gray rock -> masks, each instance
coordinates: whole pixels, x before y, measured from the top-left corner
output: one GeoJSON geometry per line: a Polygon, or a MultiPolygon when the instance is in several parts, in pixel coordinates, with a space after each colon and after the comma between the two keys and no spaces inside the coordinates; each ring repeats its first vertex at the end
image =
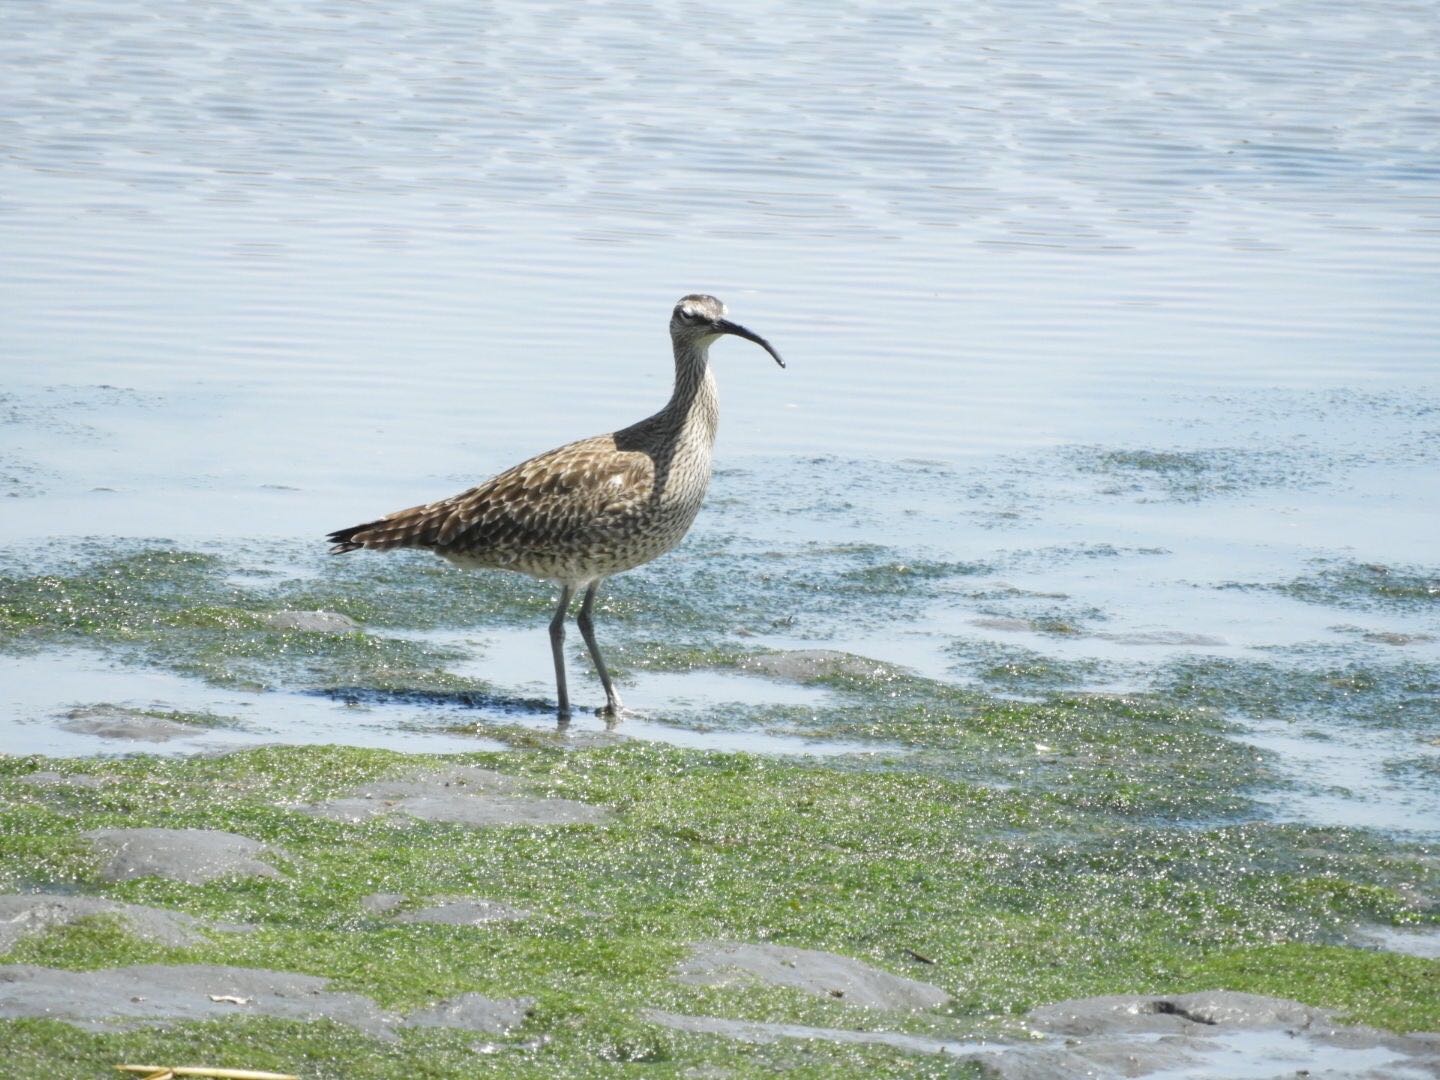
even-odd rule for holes
{"type": "Polygon", "coordinates": [[[109,739],[136,741],[161,742],[173,739],[202,736],[208,733],[208,728],[148,715],[141,711],[113,705],[96,705],[71,709],[65,716],[65,720],[58,725],[62,730],[109,739]]]}
{"type": "Polygon", "coordinates": [[[497,902],[472,899],[457,899],[418,909],[404,912],[395,916],[394,921],[401,923],[429,923],[466,926],[476,926],[494,922],[520,920],[529,916],[530,912],[497,902]]]}
{"type": "Polygon", "coordinates": [[[693,947],[691,955],[676,968],[676,979],[683,983],[708,986],[734,986],[757,980],[775,986],[789,987],[852,1006],[894,1010],[932,1009],[945,1004],[950,996],[938,987],[890,973],[847,957],[820,951],[765,944],[725,943],[702,943],[693,947]]]}
{"type": "Polygon", "coordinates": [[[1332,1080],[1424,1080],[1440,1076],[1440,1059],[1412,1040],[1413,1053],[1374,1040],[1366,1045],[1344,1045],[1281,1029],[1221,1029],[1211,1034],[1174,1034],[1168,1035],[1110,1034],[1033,1047],[1018,1046],[977,1059],[987,1074],[999,1080],[1053,1080],[1057,1077],[1090,1077],[1106,1080],[1133,1077],[1164,1077],[1168,1080],[1213,1080],[1240,1076],[1252,1080],[1290,1080],[1307,1076],[1332,1080]]]}
{"type": "Polygon", "coordinates": [[[361,630],[361,626],[352,618],[343,614],[320,611],[280,611],[266,614],[260,617],[263,623],[273,629],[323,633],[349,633],[361,630]]]}
{"type": "Polygon", "coordinates": [[[404,894],[390,893],[381,892],[368,895],[360,900],[360,907],[367,912],[378,914],[382,914],[399,906],[405,902],[406,898],[404,894]]]}
{"type": "Polygon", "coordinates": [[[563,798],[543,798],[520,793],[522,786],[516,778],[486,769],[460,767],[418,774],[406,780],[378,781],[360,786],[349,796],[297,809],[334,820],[360,822],[396,812],[429,821],[458,823],[475,827],[515,825],[598,824],[610,819],[606,808],[563,798]]]}
{"type": "Polygon", "coordinates": [[[535,1004],[532,998],[494,999],[470,992],[403,1016],[381,1008],[372,1000],[357,993],[329,991],[325,978],[270,970],[204,965],[143,965],[78,973],[29,965],[0,966],[0,1018],[40,1017],[63,1021],[87,1030],[102,1031],[255,1015],[302,1021],[326,1020],[346,1024],[376,1038],[393,1039],[398,1027],[448,1027],[501,1035],[522,1024],[535,1004]]]}
{"type": "Polygon", "coordinates": [[[89,896],[36,894],[0,894],[0,953],[9,952],[21,938],[92,916],[111,916],[119,919],[128,933],[143,939],[170,946],[185,946],[204,940],[203,929],[207,927],[230,931],[249,930],[248,926],[229,924],[211,924],[184,913],[89,896]]]}
{"type": "Polygon", "coordinates": [[[403,1025],[407,1027],[447,1027],[500,1035],[506,1034],[523,1024],[533,1009],[535,1002],[533,998],[493,999],[474,992],[463,994],[409,1014],[403,1025]]]}
{"type": "Polygon", "coordinates": [[[808,682],[838,675],[858,677],[889,677],[900,669],[883,662],[835,650],[808,649],[759,654],[744,657],[739,664],[741,670],[793,681],[808,682]]]}
{"type": "Polygon", "coordinates": [[[255,857],[263,852],[275,850],[260,842],[234,833],[193,829],[140,828],[95,830],[84,833],[99,854],[108,860],[100,873],[106,881],[120,881],[149,876],[157,876],[193,885],[228,876],[279,877],[277,868],[255,857]]]}
{"type": "Polygon", "coordinates": [[[63,1021],[91,1031],[218,1019],[238,1015],[261,1015],[303,1021],[324,1019],[346,1024],[379,1038],[390,1038],[401,1017],[380,1009],[372,1000],[357,994],[327,991],[325,978],[257,969],[200,965],[144,965],[114,969],[73,972],[28,965],[0,966],[0,1018],[37,1017],[63,1021]]]}
{"type": "Polygon", "coordinates": [[[1052,1037],[1052,1043],[1028,1055],[1007,1054],[994,1072],[1005,1080],[1035,1080],[1056,1075],[1143,1076],[1167,1070],[1169,1075],[1201,1077],[1243,1075],[1263,1080],[1309,1074],[1342,1080],[1377,1078],[1440,1077],[1440,1042],[1425,1036],[1400,1036],[1360,1026],[1337,1026],[1330,1012],[1298,1002],[1245,993],[1217,990],[1178,995],[1116,995],[1060,1002],[1032,1010],[1027,1018],[1036,1031],[1052,1037]]]}
{"type": "Polygon", "coordinates": [[[1292,1001],[1230,991],[1211,991],[1173,996],[1112,995],[1065,1001],[1036,1008],[1027,1015],[1037,1029],[1051,1033],[1075,1036],[1098,1032],[1157,1033],[1193,1032],[1197,1025],[1258,1028],[1325,1026],[1329,1015],[1322,1010],[1292,1001]]]}
{"type": "Polygon", "coordinates": [[[887,1045],[906,1052],[950,1055],[979,1065],[986,1075],[1002,1080],[1053,1080],[1064,1077],[1089,1077],[1098,1080],[1162,1076],[1169,1080],[1201,1080],[1242,1076],[1250,1080],[1287,1080],[1306,1075],[1336,1080],[1423,1080],[1440,1077],[1440,1035],[1393,1035],[1363,1027],[1337,1027],[1326,1011],[1291,1001],[1223,991],[1170,996],[1114,996],[1063,1002],[1035,1009],[1028,1016],[1027,1039],[949,1040],[884,1031],[861,1031],[754,1022],[648,1011],[645,1018],[667,1027],[758,1043],[782,1039],[887,1045]]]}

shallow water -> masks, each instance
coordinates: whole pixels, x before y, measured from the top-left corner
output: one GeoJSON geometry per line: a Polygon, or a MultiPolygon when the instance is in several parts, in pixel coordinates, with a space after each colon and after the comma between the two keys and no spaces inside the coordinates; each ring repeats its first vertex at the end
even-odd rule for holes
{"type": "MultiPolygon", "coordinates": [[[[1163,686],[1165,665],[1193,657],[1314,665],[1317,646],[1366,664],[1440,663],[1438,603],[1350,603],[1340,588],[1303,597],[1282,588],[1338,565],[1433,566],[1440,465],[1440,214],[1435,85],[1440,33],[1426,10],[1402,4],[976,5],[898,10],[864,2],[829,11],[644,4],[616,9],[260,3],[127,5],[104,1],[6,9],[0,53],[0,538],[10,567],[32,566],[75,537],[149,537],[226,552],[262,540],[295,540],[461,488],[527,454],[644,416],[668,393],[667,308],[681,292],[713,290],[788,358],[784,373],[742,341],[715,348],[725,412],[711,502],[681,560],[735,539],[825,566],[840,545],[882,544],[902,558],[977,563],[886,610],[817,606],[755,633],[754,645],[842,647],[939,677],[971,680],[965,650],[1021,647],[1084,669],[1090,690],[1163,686]]],[[[1287,699],[1276,717],[1234,713],[1313,796],[1282,810],[1314,821],[1440,830],[1440,808],[1424,771],[1387,768],[1434,752],[1435,709],[1376,741],[1383,753],[1302,753],[1310,733],[1343,741],[1344,716],[1287,699]]],[[[703,715],[729,703],[821,705],[824,693],[734,675],[637,673],[631,702],[667,713],[654,737],[700,739],[703,715]]],[[[512,692],[545,695],[549,654],[540,624],[501,656],[512,692]]],[[[38,699],[5,716],[7,750],[60,752],[38,699]]],[[[322,702],[286,703],[268,738],[342,737],[322,702]]],[[[161,696],[181,708],[199,691],[170,685],[161,696]]]]}
{"type": "Polygon", "coordinates": [[[1390,1048],[1329,1046],[1298,1039],[1291,1033],[1280,1031],[1230,1031],[1214,1041],[1215,1045],[1201,1055],[1202,1060],[1195,1065],[1154,1071],[1148,1074],[1154,1080],[1201,1080],[1221,1076],[1235,1080],[1266,1080],[1287,1075],[1308,1076],[1315,1069],[1315,1075],[1357,1079],[1377,1075],[1402,1080],[1422,1080],[1427,1067],[1390,1048]]]}
{"type": "Polygon", "coordinates": [[[26,657],[0,657],[0,674],[6,688],[6,744],[12,752],[67,756],[129,752],[166,753],[217,752],[264,744],[289,743],[366,745],[398,750],[446,753],[504,748],[498,741],[417,729],[417,718],[425,718],[421,708],[358,706],[298,694],[255,694],[216,688],[164,672],[109,663],[96,656],[77,651],[26,657]],[[181,710],[212,715],[227,723],[198,730],[197,735],[164,742],[117,739],[63,730],[54,723],[56,712],[99,702],[135,709],[181,710]]]}

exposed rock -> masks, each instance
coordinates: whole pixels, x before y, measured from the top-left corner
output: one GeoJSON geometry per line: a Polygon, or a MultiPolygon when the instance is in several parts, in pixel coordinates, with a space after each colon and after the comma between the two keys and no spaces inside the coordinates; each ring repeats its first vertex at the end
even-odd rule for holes
{"type": "Polygon", "coordinates": [[[1074,1036],[1098,1032],[1169,1033],[1184,1031],[1198,1025],[1254,1028],[1291,1027],[1307,1028],[1324,1023],[1328,1013],[1293,1001],[1228,991],[1214,991],[1166,997],[1115,995],[1065,1001],[1036,1008],[1027,1015],[1034,1027],[1052,1033],[1074,1036]]]}
{"type": "Polygon", "coordinates": [[[600,824],[610,817],[606,808],[563,798],[548,798],[522,794],[522,784],[516,778],[489,770],[464,766],[417,774],[406,780],[373,781],[358,788],[348,796],[298,809],[335,820],[359,823],[386,814],[399,813],[430,821],[457,823],[477,827],[513,825],[600,824]]]}
{"type": "Polygon", "coordinates": [[[467,926],[475,926],[493,922],[520,920],[529,916],[530,912],[497,902],[471,899],[457,899],[418,909],[404,912],[396,916],[394,921],[402,923],[430,923],[467,926]]]}
{"type": "Polygon", "coordinates": [[[532,1011],[535,1003],[533,998],[493,999],[472,991],[410,1014],[403,1023],[408,1027],[439,1027],[458,1028],[478,1032],[503,1035],[520,1026],[532,1011]]]}
{"type": "Polygon", "coordinates": [[[1322,1075],[1329,1080],[1367,1080],[1440,1077],[1440,1039],[1424,1036],[1399,1036],[1364,1027],[1337,1027],[1328,1011],[1297,1002],[1232,991],[1209,991],[1173,996],[1106,996],[1062,1002],[1034,1009],[1027,1017],[1038,1033],[1053,1037],[1039,1047],[1015,1048],[985,1062],[989,1071],[1003,1080],[1039,1080],[1068,1075],[1141,1077],[1161,1072],[1176,1077],[1243,1076],[1264,1080],[1288,1080],[1298,1075],[1322,1075]]]}
{"type": "Polygon", "coordinates": [[[94,830],[84,833],[99,854],[108,859],[100,874],[106,881],[120,881],[149,876],[157,876],[192,884],[199,884],[226,876],[280,877],[275,867],[256,858],[260,853],[275,850],[258,841],[230,832],[190,829],[139,828],[94,830]]]}
{"type": "Polygon", "coordinates": [[[379,1008],[373,1001],[359,994],[326,991],[326,978],[258,969],[200,965],[147,965],[77,972],[27,965],[0,966],[0,1018],[37,1017],[60,1020],[91,1031],[214,1019],[240,1015],[262,1015],[295,1020],[327,1019],[355,1027],[374,1037],[391,1038],[400,1018],[379,1008]]]}
{"type": "Polygon", "coordinates": [[[892,676],[898,670],[895,666],[879,661],[840,651],[823,649],[807,649],[757,654],[744,657],[739,665],[742,670],[794,681],[808,682],[838,675],[875,678],[892,676]]]}
{"type": "Polygon", "coordinates": [[[197,737],[207,734],[209,729],[201,726],[182,723],[170,719],[148,715],[142,711],[120,706],[102,704],[72,709],[65,714],[66,719],[58,725],[62,730],[109,739],[137,741],[162,742],[177,738],[197,737]]]}
{"type": "Polygon", "coordinates": [[[339,613],[319,611],[280,611],[266,614],[260,617],[263,623],[273,629],[323,633],[349,633],[361,630],[360,624],[350,617],[339,613]]]}
{"type": "Polygon", "coordinates": [[[693,947],[690,956],[677,967],[676,978],[683,983],[710,986],[733,986],[756,980],[775,986],[790,987],[852,1006],[894,1010],[913,1010],[939,1007],[949,1001],[948,993],[935,986],[886,972],[854,959],[826,952],[766,944],[724,943],[702,943],[693,947]]]}
{"type": "Polygon", "coordinates": [[[367,912],[381,914],[389,911],[399,906],[405,902],[406,898],[404,894],[380,892],[368,895],[360,900],[360,907],[367,912]]]}
{"type": "Polygon", "coordinates": [[[89,896],[38,894],[0,894],[0,953],[8,952],[21,938],[92,916],[113,916],[120,920],[129,934],[167,946],[185,946],[204,940],[201,930],[206,927],[230,931],[248,930],[248,926],[229,924],[211,924],[184,913],[89,896]]]}
{"type": "Polygon", "coordinates": [[[1222,990],[1175,996],[1113,996],[1062,1002],[1037,1008],[1027,1016],[1028,1039],[949,1040],[884,1031],[861,1031],[688,1016],[652,1010],[644,1014],[649,1021],[679,1030],[715,1034],[745,1042],[762,1043],[784,1039],[888,1045],[907,1052],[951,1055],[977,1064],[996,1080],[1054,1080],[1058,1077],[1084,1076],[1102,1080],[1163,1075],[1168,1080],[1207,1080],[1214,1077],[1245,1077],[1249,1080],[1292,1080],[1297,1076],[1323,1076],[1329,1080],[1422,1080],[1440,1077],[1440,1035],[1395,1035],[1363,1027],[1336,1026],[1327,1011],[1290,1001],[1222,990]]]}
{"type": "Polygon", "coordinates": [[[470,992],[402,1017],[360,994],[327,990],[328,981],[321,977],[268,970],[206,965],[143,965],[114,969],[74,972],[29,965],[0,966],[0,1018],[35,1017],[60,1020],[88,1030],[101,1031],[255,1015],[302,1021],[327,1020],[348,1025],[376,1038],[394,1039],[396,1027],[450,1027],[501,1035],[522,1023],[535,1003],[530,998],[494,999],[470,992]]]}

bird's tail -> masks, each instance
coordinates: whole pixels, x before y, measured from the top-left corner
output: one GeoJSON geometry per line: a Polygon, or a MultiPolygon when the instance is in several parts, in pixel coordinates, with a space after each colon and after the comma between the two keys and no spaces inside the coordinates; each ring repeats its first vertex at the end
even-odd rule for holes
{"type": "Polygon", "coordinates": [[[435,546],[445,514],[436,514],[441,504],[426,504],[390,514],[380,519],[332,532],[326,538],[332,545],[329,554],[340,554],[359,549],[384,550],[399,548],[426,548],[435,546]]]}
{"type": "Polygon", "coordinates": [[[332,532],[326,538],[332,545],[329,554],[340,554],[359,549],[384,550],[402,547],[423,546],[412,529],[386,518],[332,532]]]}
{"type": "Polygon", "coordinates": [[[332,544],[329,554],[339,554],[371,546],[369,534],[379,526],[383,525],[383,521],[374,521],[367,523],[335,531],[327,535],[327,541],[332,544]]]}

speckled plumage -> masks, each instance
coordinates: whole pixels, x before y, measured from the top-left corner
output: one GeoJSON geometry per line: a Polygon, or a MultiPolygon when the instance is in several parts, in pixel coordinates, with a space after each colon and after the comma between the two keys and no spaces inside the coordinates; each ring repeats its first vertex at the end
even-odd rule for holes
{"type": "Polygon", "coordinates": [[[718,399],[707,350],[717,337],[731,333],[759,343],[783,366],[778,355],[763,338],[724,319],[724,306],[713,297],[691,294],[676,304],[670,325],[675,357],[675,386],[670,401],[656,414],[620,431],[573,442],[537,456],[455,496],[392,513],[380,519],[331,533],[332,554],[364,549],[423,548],[463,567],[512,570],[562,584],[561,602],[551,626],[561,715],[569,713],[562,654],[563,619],[575,589],[587,589],[578,621],[607,692],[607,711],[618,714],[620,703],[595,643],[590,613],[599,581],[666,553],[683,539],[697,515],[710,479],[712,450],[718,421],[718,399]]]}
{"type": "MultiPolygon", "coordinates": [[[[507,569],[578,586],[643,564],[679,543],[696,516],[710,478],[713,426],[663,412],[619,432],[580,440],[541,454],[455,496],[387,515],[378,521],[333,535],[338,550],[423,547],[465,567],[507,569]]],[[[704,374],[713,411],[713,377],[704,374]]]]}

